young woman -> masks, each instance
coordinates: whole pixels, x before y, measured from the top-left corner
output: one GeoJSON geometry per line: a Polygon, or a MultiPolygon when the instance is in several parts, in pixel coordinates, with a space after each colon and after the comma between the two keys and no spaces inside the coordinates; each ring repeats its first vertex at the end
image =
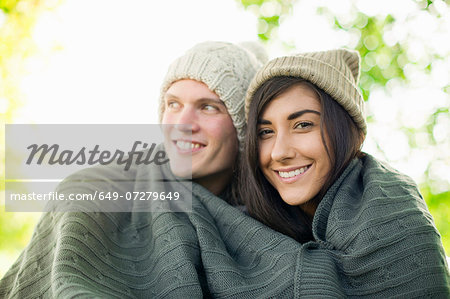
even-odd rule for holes
{"type": "Polygon", "coordinates": [[[244,155],[241,195],[245,199],[250,215],[278,231],[293,238],[303,244],[299,256],[297,273],[300,277],[299,294],[308,297],[315,295],[344,296],[436,296],[449,297],[449,274],[441,241],[425,203],[412,180],[360,150],[366,134],[366,125],[363,112],[363,100],[357,88],[359,72],[359,55],[355,52],[341,49],[278,58],[269,62],[256,74],[247,93],[246,106],[248,121],[244,155]]]}

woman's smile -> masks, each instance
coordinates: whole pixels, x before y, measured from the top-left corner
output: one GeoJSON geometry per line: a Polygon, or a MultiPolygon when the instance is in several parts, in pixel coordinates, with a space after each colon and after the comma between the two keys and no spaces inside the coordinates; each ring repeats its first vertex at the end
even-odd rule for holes
{"type": "Polygon", "coordinates": [[[281,181],[285,183],[291,183],[296,181],[302,177],[308,171],[311,166],[312,165],[305,165],[307,166],[295,167],[288,168],[286,169],[274,170],[278,175],[281,181]]]}

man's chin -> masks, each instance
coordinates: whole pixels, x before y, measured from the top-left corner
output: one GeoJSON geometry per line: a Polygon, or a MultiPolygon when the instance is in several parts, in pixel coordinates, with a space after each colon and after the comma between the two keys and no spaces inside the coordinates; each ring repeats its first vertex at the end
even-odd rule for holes
{"type": "Polygon", "coordinates": [[[173,144],[167,144],[166,149],[168,153],[170,169],[175,176],[186,179],[192,179],[192,155],[183,155],[179,154],[173,144]]]}
{"type": "Polygon", "coordinates": [[[191,159],[170,159],[170,160],[169,164],[172,172],[175,176],[186,179],[192,179],[192,164],[191,159]]]}
{"type": "Polygon", "coordinates": [[[182,179],[186,179],[191,180],[192,178],[192,173],[188,171],[173,171],[172,169],[173,174],[177,177],[182,179]]]}

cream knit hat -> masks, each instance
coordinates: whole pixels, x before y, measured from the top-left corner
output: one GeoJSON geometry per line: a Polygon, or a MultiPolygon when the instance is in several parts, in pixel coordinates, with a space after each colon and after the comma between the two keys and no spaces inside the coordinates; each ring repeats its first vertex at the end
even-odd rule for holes
{"type": "Polygon", "coordinates": [[[367,130],[364,113],[364,101],[362,96],[358,89],[357,85],[359,77],[360,63],[360,57],[358,52],[344,49],[305,53],[273,59],[263,66],[257,73],[251,83],[246,98],[246,116],[248,115],[248,111],[252,97],[258,88],[266,81],[274,77],[283,76],[288,76],[299,77],[312,83],[322,89],[341,105],[350,115],[359,128],[366,134],[367,130]]]}
{"type": "Polygon", "coordinates": [[[237,132],[239,142],[241,147],[245,131],[245,114],[244,101],[246,92],[251,80],[254,76],[256,72],[268,59],[264,49],[260,45],[255,42],[246,42],[239,45],[223,42],[203,42],[190,49],[182,56],[177,59],[171,64],[161,87],[159,113],[159,118],[161,122],[165,107],[164,102],[164,96],[166,92],[174,82],[183,79],[192,79],[205,83],[211,91],[215,92],[224,103],[230,115],[237,132]]]}

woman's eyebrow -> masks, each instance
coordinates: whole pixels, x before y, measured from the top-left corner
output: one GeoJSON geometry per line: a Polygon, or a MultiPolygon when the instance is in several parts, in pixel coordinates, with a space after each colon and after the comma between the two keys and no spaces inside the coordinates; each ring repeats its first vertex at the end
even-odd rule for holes
{"type": "Polygon", "coordinates": [[[258,119],[257,122],[258,125],[268,125],[273,124],[269,121],[264,119],[258,119]]]}
{"type": "Polygon", "coordinates": [[[314,113],[320,115],[320,112],[319,112],[315,110],[305,109],[306,110],[301,110],[293,113],[291,114],[287,117],[287,120],[292,120],[297,118],[301,116],[306,113],[314,113]]]}

